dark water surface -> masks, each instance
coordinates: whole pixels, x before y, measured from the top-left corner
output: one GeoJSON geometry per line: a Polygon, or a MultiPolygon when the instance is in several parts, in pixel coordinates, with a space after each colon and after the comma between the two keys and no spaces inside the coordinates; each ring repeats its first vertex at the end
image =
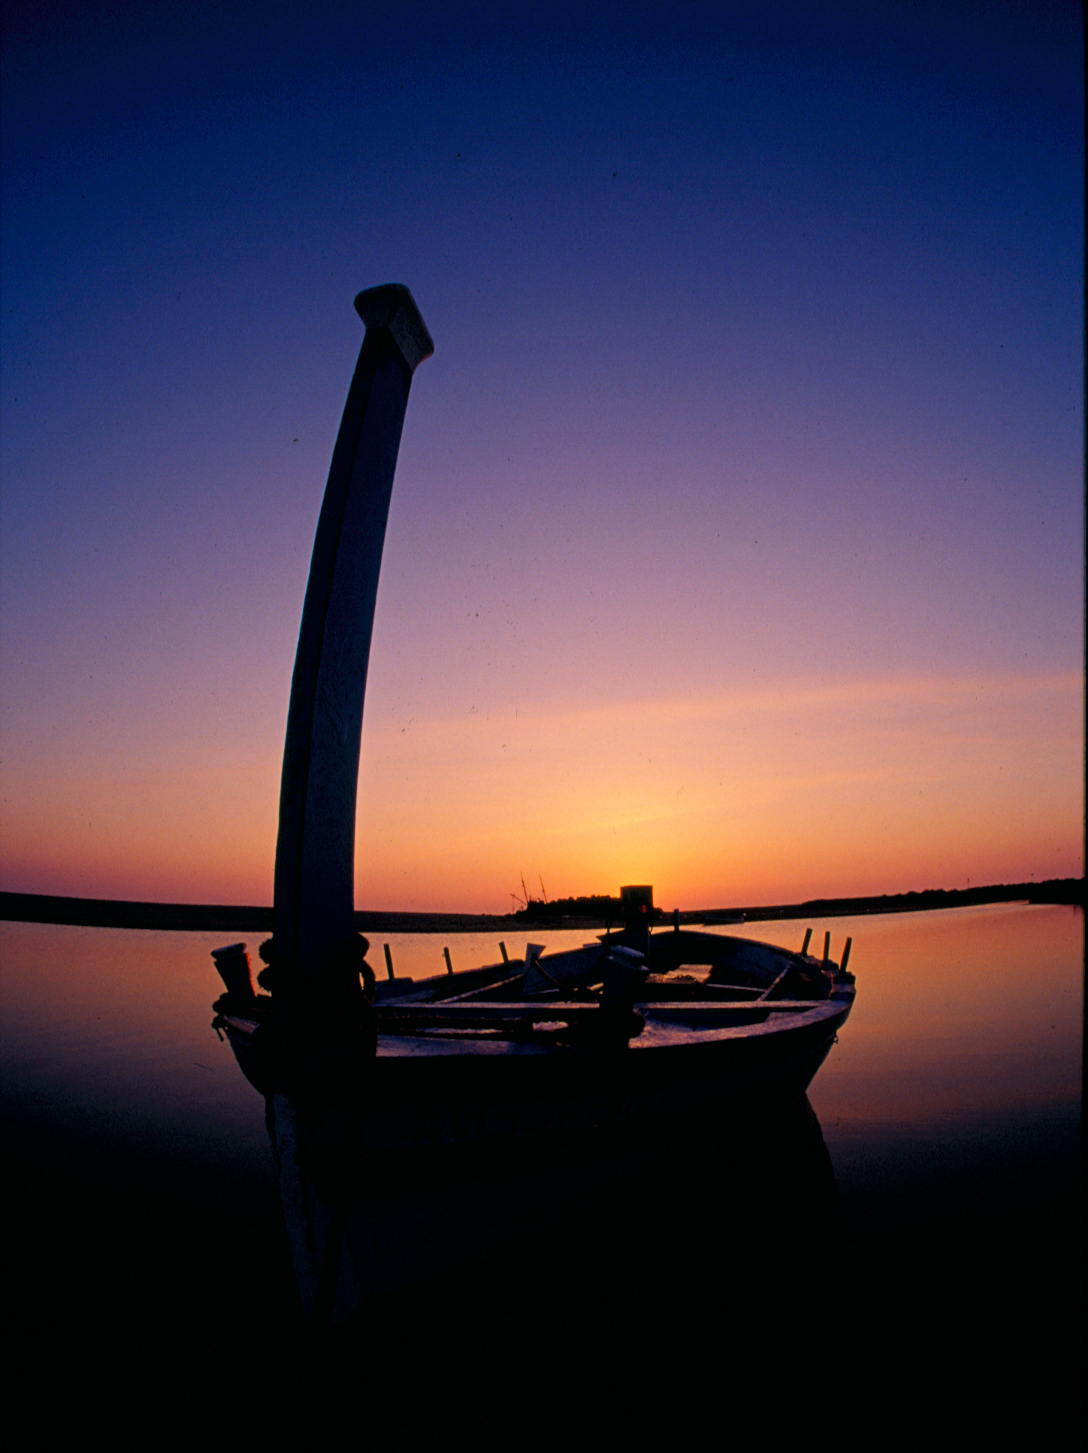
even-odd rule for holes
{"type": "MultiPolygon", "coordinates": [[[[1083,913],[1079,908],[1003,906],[815,922],[814,940],[830,929],[834,957],[851,933],[858,1003],[804,1103],[732,1124],[674,1126],[577,1163],[538,1168],[549,1192],[479,1238],[469,1261],[420,1286],[379,1298],[334,1346],[314,1349],[301,1326],[262,1103],[209,1027],[219,984],[208,953],[223,936],[0,923],[5,1194],[9,1232],[4,1298],[26,1388],[78,1387],[79,1417],[112,1416],[150,1396],[191,1411],[229,1386],[281,1387],[299,1371],[402,1401],[495,1399],[495,1386],[546,1389],[551,1407],[580,1387],[603,1415],[683,1393],[681,1405],[757,1406],[772,1426],[790,1410],[803,1417],[815,1388],[838,1390],[819,1421],[877,1442],[908,1426],[971,1446],[1028,1436],[1036,1447],[1076,1446],[1080,1391],[1080,1178],[1083,913]]],[[[399,974],[439,971],[442,942],[409,935],[390,942],[399,974]]],[[[497,944],[469,934],[449,941],[456,967],[496,959],[497,944]]],[[[805,925],[794,921],[738,931],[798,948],[805,925]]],[[[69,1401],[42,1401],[42,1426],[73,1414],[69,1401]]],[[[557,933],[548,946],[566,948],[583,935],[557,933]]],[[[424,1234],[443,1235],[441,1206],[424,1234]]]]}

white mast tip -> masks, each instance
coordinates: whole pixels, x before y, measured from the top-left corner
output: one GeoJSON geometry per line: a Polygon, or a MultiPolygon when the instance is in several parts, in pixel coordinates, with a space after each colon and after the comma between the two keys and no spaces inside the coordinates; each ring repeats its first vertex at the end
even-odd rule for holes
{"type": "Polygon", "coordinates": [[[355,307],[367,328],[378,326],[387,328],[412,371],[434,352],[434,343],[408,287],[398,284],[387,284],[364,290],[355,298],[355,307]]]}

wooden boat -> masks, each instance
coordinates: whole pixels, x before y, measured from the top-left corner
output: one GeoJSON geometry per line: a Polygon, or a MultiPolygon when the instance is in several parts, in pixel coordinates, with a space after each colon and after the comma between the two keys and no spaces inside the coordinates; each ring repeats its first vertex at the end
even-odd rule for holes
{"type": "MultiPolygon", "coordinates": [[[[653,936],[638,950],[627,932],[549,956],[542,945],[528,944],[522,964],[506,961],[423,980],[393,979],[370,984],[375,1036],[369,1094],[376,1108],[361,1128],[360,1145],[402,1149],[554,1134],[678,1114],[760,1093],[798,1094],[807,1088],[851,1011],[855,993],[854,977],[843,964],[751,940],[708,933],[669,931],[653,936]]],[[[274,1092],[282,1051],[273,998],[253,991],[245,945],[235,945],[216,953],[221,975],[233,986],[216,1002],[216,1027],[226,1033],[248,1078],[266,1094],[274,1092]]]]}
{"type": "MultiPolygon", "coordinates": [[[[544,945],[528,944],[521,963],[500,962],[427,980],[376,979],[365,961],[366,943],[354,933],[354,837],[362,710],[380,559],[399,442],[413,371],[434,347],[407,288],[391,285],[361,293],[355,304],[367,328],[334,453],[317,533],[292,685],[281,791],[273,939],[262,948],[261,994],[254,989],[246,946],[233,944],[213,955],[227,990],[215,1003],[215,1027],[228,1038],[244,1074],[265,1097],[303,1305],[315,1320],[332,1320],[365,1294],[404,1278],[378,1250],[406,1220],[398,1194],[422,1161],[463,1164],[482,1153],[491,1168],[504,1148],[597,1137],[618,1127],[651,1124],[732,1104],[805,1091],[851,1011],[855,991],[847,944],[841,964],[807,954],[809,936],[799,952],[725,935],[678,929],[651,934],[652,888],[623,888],[625,929],[574,950],[548,954],[544,945]],[[401,1208],[375,1233],[375,1185],[401,1208]]],[[[409,1238],[417,1272],[422,1237],[409,1238]]]]}

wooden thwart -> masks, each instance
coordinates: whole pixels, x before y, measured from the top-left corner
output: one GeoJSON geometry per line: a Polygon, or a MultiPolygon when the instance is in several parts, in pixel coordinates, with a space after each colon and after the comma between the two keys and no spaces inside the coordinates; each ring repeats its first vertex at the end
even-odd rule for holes
{"type": "MultiPolygon", "coordinates": [[[[378,1006],[379,1025],[382,1033],[410,1033],[421,1029],[444,1027],[492,1029],[510,1025],[538,1023],[584,1023],[602,1016],[601,1005],[595,1001],[551,1000],[496,1002],[446,1000],[435,1004],[383,1004],[378,1006]]],[[[770,1015],[801,1014],[818,1009],[826,1003],[822,1000],[732,1001],[710,1000],[646,1006],[652,1018],[658,1016],[677,1022],[702,1023],[711,1028],[716,1018],[758,1022],[770,1015]]]]}

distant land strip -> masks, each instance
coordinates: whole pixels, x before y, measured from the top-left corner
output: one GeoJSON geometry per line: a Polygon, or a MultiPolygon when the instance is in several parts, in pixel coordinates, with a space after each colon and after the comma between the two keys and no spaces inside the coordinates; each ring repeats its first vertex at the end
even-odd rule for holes
{"type": "MultiPolygon", "coordinates": [[[[0,892],[0,920],[114,928],[271,934],[273,927],[272,907],[225,905],[169,904],[0,892]]],[[[942,909],[1009,902],[1084,905],[1084,877],[954,890],[935,889],[880,896],[811,900],[797,904],[708,909],[679,912],[680,925],[743,919],[748,922],[777,919],[837,917],[942,909]]],[[[608,926],[604,917],[548,913],[549,905],[533,903],[532,912],[503,915],[356,911],[356,928],[363,933],[456,933],[545,928],[601,929],[608,926]]],[[[657,908],[654,922],[671,925],[673,913],[657,908]]],[[[620,924],[619,905],[610,926],[620,924]]]]}

